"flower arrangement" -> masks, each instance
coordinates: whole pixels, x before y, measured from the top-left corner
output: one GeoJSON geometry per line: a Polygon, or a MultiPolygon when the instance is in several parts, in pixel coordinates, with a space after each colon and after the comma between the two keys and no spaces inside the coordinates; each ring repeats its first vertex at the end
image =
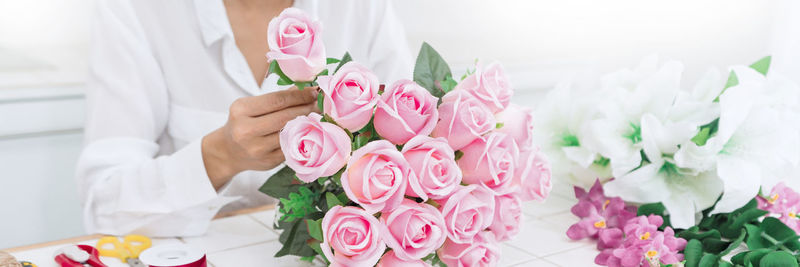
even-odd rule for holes
{"type": "Polygon", "coordinates": [[[295,85],[300,88],[319,86],[318,104],[323,113],[297,117],[287,123],[280,134],[280,143],[287,165],[271,177],[259,190],[280,200],[275,228],[282,230],[280,241],[284,247],[274,256],[295,255],[311,260],[317,256],[333,266],[426,266],[437,265],[460,266],[490,266],[496,264],[500,256],[500,242],[510,239],[520,231],[522,201],[546,199],[551,188],[549,163],[533,142],[531,110],[509,103],[514,92],[500,64],[479,65],[456,82],[446,63],[432,47],[423,43],[414,68],[414,80],[399,80],[387,86],[380,84],[377,76],[346,54],[340,59],[326,58],[319,25],[300,10],[289,8],[269,23],[270,72],[279,75],[278,85],[295,85]]]}

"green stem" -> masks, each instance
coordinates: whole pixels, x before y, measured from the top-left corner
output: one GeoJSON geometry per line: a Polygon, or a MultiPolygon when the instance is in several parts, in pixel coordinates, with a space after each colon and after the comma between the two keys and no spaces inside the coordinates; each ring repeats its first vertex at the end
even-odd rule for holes
{"type": "Polygon", "coordinates": [[[766,233],[762,232],[760,236],[767,240],[773,244],[773,246],[778,246],[778,248],[793,255],[794,255],[794,251],[793,251],[784,245],[783,246],[783,242],[781,242],[772,237],[766,233]]]}

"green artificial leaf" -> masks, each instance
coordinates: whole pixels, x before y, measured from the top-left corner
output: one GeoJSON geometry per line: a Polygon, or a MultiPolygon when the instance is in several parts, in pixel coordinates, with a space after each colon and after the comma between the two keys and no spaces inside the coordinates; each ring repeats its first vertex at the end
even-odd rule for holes
{"type": "Polygon", "coordinates": [[[268,73],[273,73],[279,76],[278,84],[281,85],[288,85],[293,83],[292,79],[289,78],[282,70],[277,61],[272,61],[269,66],[268,73]],[[285,84],[281,84],[282,82],[280,81],[284,81],[285,84]]]}
{"type": "Polygon", "coordinates": [[[762,231],[759,227],[751,224],[746,224],[745,227],[748,235],[745,241],[748,249],[752,250],[770,247],[771,245],[768,240],[761,237],[762,231]]]}
{"type": "Polygon", "coordinates": [[[310,247],[319,255],[320,255],[325,262],[327,264],[325,265],[330,264],[330,262],[327,258],[322,250],[321,245],[320,247],[321,242],[316,240],[314,240],[308,243],[309,247],[310,247]]]}
{"type": "Polygon", "coordinates": [[[305,219],[307,225],[309,236],[317,240],[322,241],[323,241],[323,235],[321,225],[321,219],[317,220],[305,219]]]}
{"type": "Polygon", "coordinates": [[[664,215],[665,211],[665,206],[660,202],[656,202],[658,203],[652,203],[641,205],[637,210],[637,216],[642,216],[642,215],[646,216],[651,215],[664,215]]]}
{"type": "Polygon", "coordinates": [[[340,62],[340,60],[336,58],[327,58],[326,60],[326,64],[332,64],[340,62]]]}
{"type": "Polygon", "coordinates": [[[771,56],[767,56],[750,65],[749,67],[757,71],[763,75],[767,75],[769,69],[771,64],[771,56]]]}
{"type": "Polygon", "coordinates": [[[738,82],[738,77],[735,73],[734,71],[731,71],[724,87],[719,96],[716,97],[713,102],[719,102],[719,97],[729,88],[738,85],[739,81],[738,82]]]}
{"type": "Polygon", "coordinates": [[[683,252],[686,261],[685,266],[688,267],[698,267],[701,259],[703,255],[702,245],[700,241],[696,239],[692,239],[688,241],[683,252]]]}
{"type": "Polygon", "coordinates": [[[736,213],[738,212],[731,213],[732,221],[728,224],[723,225],[721,233],[724,237],[729,238],[733,238],[738,237],[743,229],[744,223],[756,222],[761,217],[767,214],[768,212],[764,210],[753,208],[754,209],[747,210],[742,213],[736,213]]]}
{"type": "Polygon", "coordinates": [[[317,107],[319,111],[324,111],[324,93],[321,91],[319,91],[317,97],[317,107]]]}
{"type": "Polygon", "coordinates": [[[744,251],[737,254],[731,258],[731,262],[736,265],[738,266],[742,266],[746,264],[744,264],[744,259],[746,255],[749,251],[744,251]]]}
{"type": "Polygon", "coordinates": [[[462,151],[458,150],[456,150],[455,153],[455,160],[459,160],[462,156],[463,158],[464,153],[462,151]]]}
{"type": "Polygon", "coordinates": [[[437,85],[437,81],[440,83],[445,80],[448,76],[453,77],[449,67],[440,54],[436,51],[427,43],[423,42],[416,60],[416,62],[413,73],[413,79],[416,83],[425,88],[433,95],[439,98],[441,97],[446,93],[440,84],[437,85]]]}
{"type": "Polygon", "coordinates": [[[707,238],[702,240],[704,251],[710,253],[714,254],[718,254],[720,253],[729,247],[730,242],[724,241],[722,239],[716,238],[707,238]]]}
{"type": "Polygon", "coordinates": [[[272,197],[277,199],[284,198],[288,198],[291,192],[296,192],[301,185],[292,183],[295,179],[295,173],[292,169],[287,166],[285,166],[269,178],[267,180],[259,189],[259,191],[272,197]]]}
{"type": "Polygon", "coordinates": [[[716,265],[719,260],[719,256],[712,254],[706,253],[701,259],[698,265],[698,266],[703,267],[713,267],[716,265]]]}
{"type": "Polygon", "coordinates": [[[334,72],[335,73],[345,64],[353,60],[352,59],[352,58],[348,51],[343,56],[339,63],[335,69],[334,72]]]}
{"type": "Polygon", "coordinates": [[[502,128],[504,125],[504,123],[500,122],[501,123],[496,123],[496,127],[494,128],[498,129],[502,128]]]}
{"type": "Polygon", "coordinates": [[[729,262],[723,260],[719,260],[717,266],[720,267],[733,267],[733,265],[729,262]]]}
{"type": "Polygon", "coordinates": [[[769,253],[762,257],[759,263],[759,267],[798,267],[797,259],[791,254],[784,251],[775,251],[769,253]]]}
{"type": "Polygon", "coordinates": [[[337,196],[330,192],[326,192],[325,196],[326,198],[326,202],[328,206],[329,209],[335,206],[344,206],[344,205],[337,197],[337,196]]]}
{"type": "Polygon", "coordinates": [[[324,76],[328,75],[329,71],[328,69],[326,69],[322,70],[319,74],[318,72],[317,76],[324,76]]]}
{"type": "Polygon", "coordinates": [[[456,87],[457,83],[449,74],[448,76],[446,76],[444,80],[440,82],[440,86],[443,91],[445,94],[451,91],[456,87]]]}
{"type": "Polygon", "coordinates": [[[310,237],[305,223],[299,220],[291,223],[291,228],[281,233],[279,240],[284,246],[275,254],[275,257],[279,257],[287,255],[294,255],[302,257],[307,257],[316,255],[316,252],[311,247],[307,246],[307,241],[310,237]]]}
{"type": "Polygon", "coordinates": [[[731,241],[726,249],[719,253],[720,257],[728,254],[737,248],[742,243],[745,238],[747,234],[747,232],[745,229],[741,228],[739,237],[731,241]]]}
{"type": "Polygon", "coordinates": [[[761,237],[771,243],[771,247],[794,251],[800,250],[800,242],[797,233],[778,219],[773,217],[766,217],[761,223],[759,228],[762,232],[761,237]]]}
{"type": "Polygon", "coordinates": [[[761,249],[752,250],[746,253],[743,261],[745,266],[758,266],[760,265],[760,261],[764,256],[773,251],[773,250],[765,248],[761,248],[761,249]]]}
{"type": "Polygon", "coordinates": [[[282,215],[280,220],[285,220],[289,222],[305,217],[312,212],[316,211],[314,203],[321,193],[315,192],[306,187],[299,187],[297,192],[290,192],[288,198],[280,198],[279,210],[282,215]]]}

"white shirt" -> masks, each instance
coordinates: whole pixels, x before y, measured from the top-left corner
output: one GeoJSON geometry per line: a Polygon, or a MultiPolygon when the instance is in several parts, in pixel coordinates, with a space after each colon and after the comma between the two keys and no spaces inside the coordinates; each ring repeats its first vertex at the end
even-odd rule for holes
{"type": "MultiPolygon", "coordinates": [[[[93,31],[90,58],[90,74],[87,92],[88,111],[85,132],[85,147],[80,158],[77,170],[84,213],[84,222],[88,232],[120,235],[133,232],[153,236],[190,236],[204,233],[212,217],[224,206],[230,209],[269,203],[274,201],[256,190],[274,171],[248,171],[238,174],[217,193],[213,187],[206,173],[201,153],[201,138],[226,123],[228,107],[235,99],[279,90],[274,75],[270,75],[259,88],[244,57],[236,46],[222,0],[177,0],[169,1],[147,0],[100,0],[93,31]]],[[[340,57],[348,50],[354,59],[370,68],[386,83],[411,76],[412,62],[402,28],[392,11],[391,5],[384,1],[330,1],[296,0],[294,6],[304,10],[323,23],[323,37],[328,57],[340,57]]]]}

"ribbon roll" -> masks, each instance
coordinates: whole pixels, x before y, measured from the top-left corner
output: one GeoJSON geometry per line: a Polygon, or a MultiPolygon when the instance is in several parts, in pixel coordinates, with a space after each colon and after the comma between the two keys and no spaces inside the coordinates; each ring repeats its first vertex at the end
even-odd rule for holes
{"type": "Polygon", "coordinates": [[[139,255],[139,259],[147,266],[152,267],[207,267],[206,258],[204,253],[181,244],[171,244],[167,245],[155,246],[144,251],[139,255]]]}

